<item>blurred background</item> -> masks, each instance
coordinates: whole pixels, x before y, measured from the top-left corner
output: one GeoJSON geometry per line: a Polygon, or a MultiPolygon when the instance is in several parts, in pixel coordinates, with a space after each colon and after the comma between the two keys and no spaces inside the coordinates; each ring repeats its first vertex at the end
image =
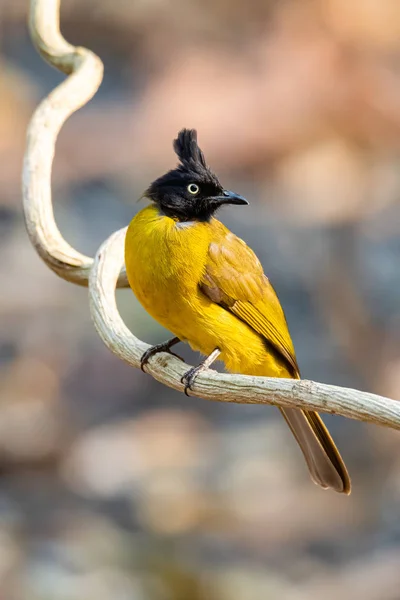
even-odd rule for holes
{"type": "MultiPolygon", "coordinates": [[[[20,175],[26,125],[38,101],[63,79],[41,60],[31,45],[26,26],[28,0],[0,0],[0,397],[0,600],[286,600],[333,599],[400,600],[400,433],[336,417],[325,417],[352,474],[353,492],[349,498],[322,491],[311,483],[301,454],[277,410],[270,407],[227,405],[186,398],[117,360],[100,342],[90,320],[86,291],[58,279],[36,256],[25,233],[21,208],[20,175]]],[[[181,127],[196,127],[207,159],[225,186],[249,197],[249,209],[220,211],[222,220],[255,249],[279,294],[289,322],[303,377],[400,398],[400,2],[389,0],[62,0],[62,30],[69,41],[95,50],[105,62],[105,82],[92,102],[68,121],[58,140],[53,179],[56,219],[68,242],[92,256],[101,242],[116,229],[126,225],[138,209],[137,199],[151,181],[176,163],[171,141],[181,127]]],[[[138,336],[150,343],[162,342],[169,335],[146,315],[129,290],[118,291],[119,306],[127,323],[138,336]]],[[[199,357],[180,346],[178,352],[193,364],[199,357]]]]}

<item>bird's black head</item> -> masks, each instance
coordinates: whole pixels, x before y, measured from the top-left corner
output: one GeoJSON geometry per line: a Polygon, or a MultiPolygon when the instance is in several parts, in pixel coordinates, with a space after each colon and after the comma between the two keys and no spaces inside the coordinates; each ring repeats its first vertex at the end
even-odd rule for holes
{"type": "Polygon", "coordinates": [[[180,162],[177,168],[168,172],[153,182],[145,193],[146,196],[156,203],[164,214],[183,222],[195,220],[200,221],[208,221],[219,207],[224,204],[248,205],[247,200],[240,196],[224,189],[216,176],[207,165],[203,153],[197,143],[197,130],[182,129],[179,133],[177,138],[174,142],[174,149],[179,158],[180,162]]]}

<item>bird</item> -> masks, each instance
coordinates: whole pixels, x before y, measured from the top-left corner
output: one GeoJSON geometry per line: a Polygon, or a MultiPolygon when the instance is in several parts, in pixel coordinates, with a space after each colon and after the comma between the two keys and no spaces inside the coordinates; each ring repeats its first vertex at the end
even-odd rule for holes
{"type": "MultiPolygon", "coordinates": [[[[221,360],[229,372],[258,376],[300,379],[300,371],[285,315],[277,295],[254,251],[216,218],[217,210],[228,205],[248,205],[248,201],[242,196],[224,188],[207,163],[198,143],[196,130],[183,128],[172,144],[179,161],[177,166],[152,182],[143,195],[151,202],[136,214],[128,226],[125,242],[125,263],[129,285],[141,304],[152,317],[173,334],[173,338],[147,350],[141,358],[141,370],[157,352],[172,352],[171,348],[179,342],[185,342],[206,357],[199,365],[190,369],[182,378],[187,396],[193,387],[196,377],[216,360],[221,360]]],[[[342,457],[319,414],[313,411],[280,407],[281,412],[301,449],[313,481],[323,488],[346,494],[351,492],[351,481],[342,457]]]]}

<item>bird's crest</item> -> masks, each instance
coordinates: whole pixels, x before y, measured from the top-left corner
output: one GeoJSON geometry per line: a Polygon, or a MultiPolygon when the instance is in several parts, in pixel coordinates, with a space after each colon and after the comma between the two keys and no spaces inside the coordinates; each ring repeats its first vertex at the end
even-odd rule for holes
{"type": "Polygon", "coordinates": [[[174,140],[173,147],[182,164],[192,167],[197,164],[204,168],[208,168],[202,151],[199,147],[197,141],[197,131],[194,129],[183,129],[178,133],[178,137],[174,140]]]}
{"type": "Polygon", "coordinates": [[[184,128],[178,133],[178,137],[174,140],[173,145],[174,149],[181,163],[178,168],[178,170],[185,171],[190,171],[194,172],[215,184],[215,185],[220,186],[218,179],[207,164],[204,155],[197,142],[197,131],[194,129],[188,129],[184,128]]]}

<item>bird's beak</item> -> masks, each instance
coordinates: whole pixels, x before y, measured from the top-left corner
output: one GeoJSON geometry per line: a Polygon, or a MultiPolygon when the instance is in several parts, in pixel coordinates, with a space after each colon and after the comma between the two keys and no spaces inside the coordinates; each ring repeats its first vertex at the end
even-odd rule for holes
{"type": "Polygon", "coordinates": [[[222,195],[213,198],[213,201],[216,201],[220,205],[226,204],[237,205],[249,205],[248,201],[240,195],[228,190],[224,190],[222,195]]]}

